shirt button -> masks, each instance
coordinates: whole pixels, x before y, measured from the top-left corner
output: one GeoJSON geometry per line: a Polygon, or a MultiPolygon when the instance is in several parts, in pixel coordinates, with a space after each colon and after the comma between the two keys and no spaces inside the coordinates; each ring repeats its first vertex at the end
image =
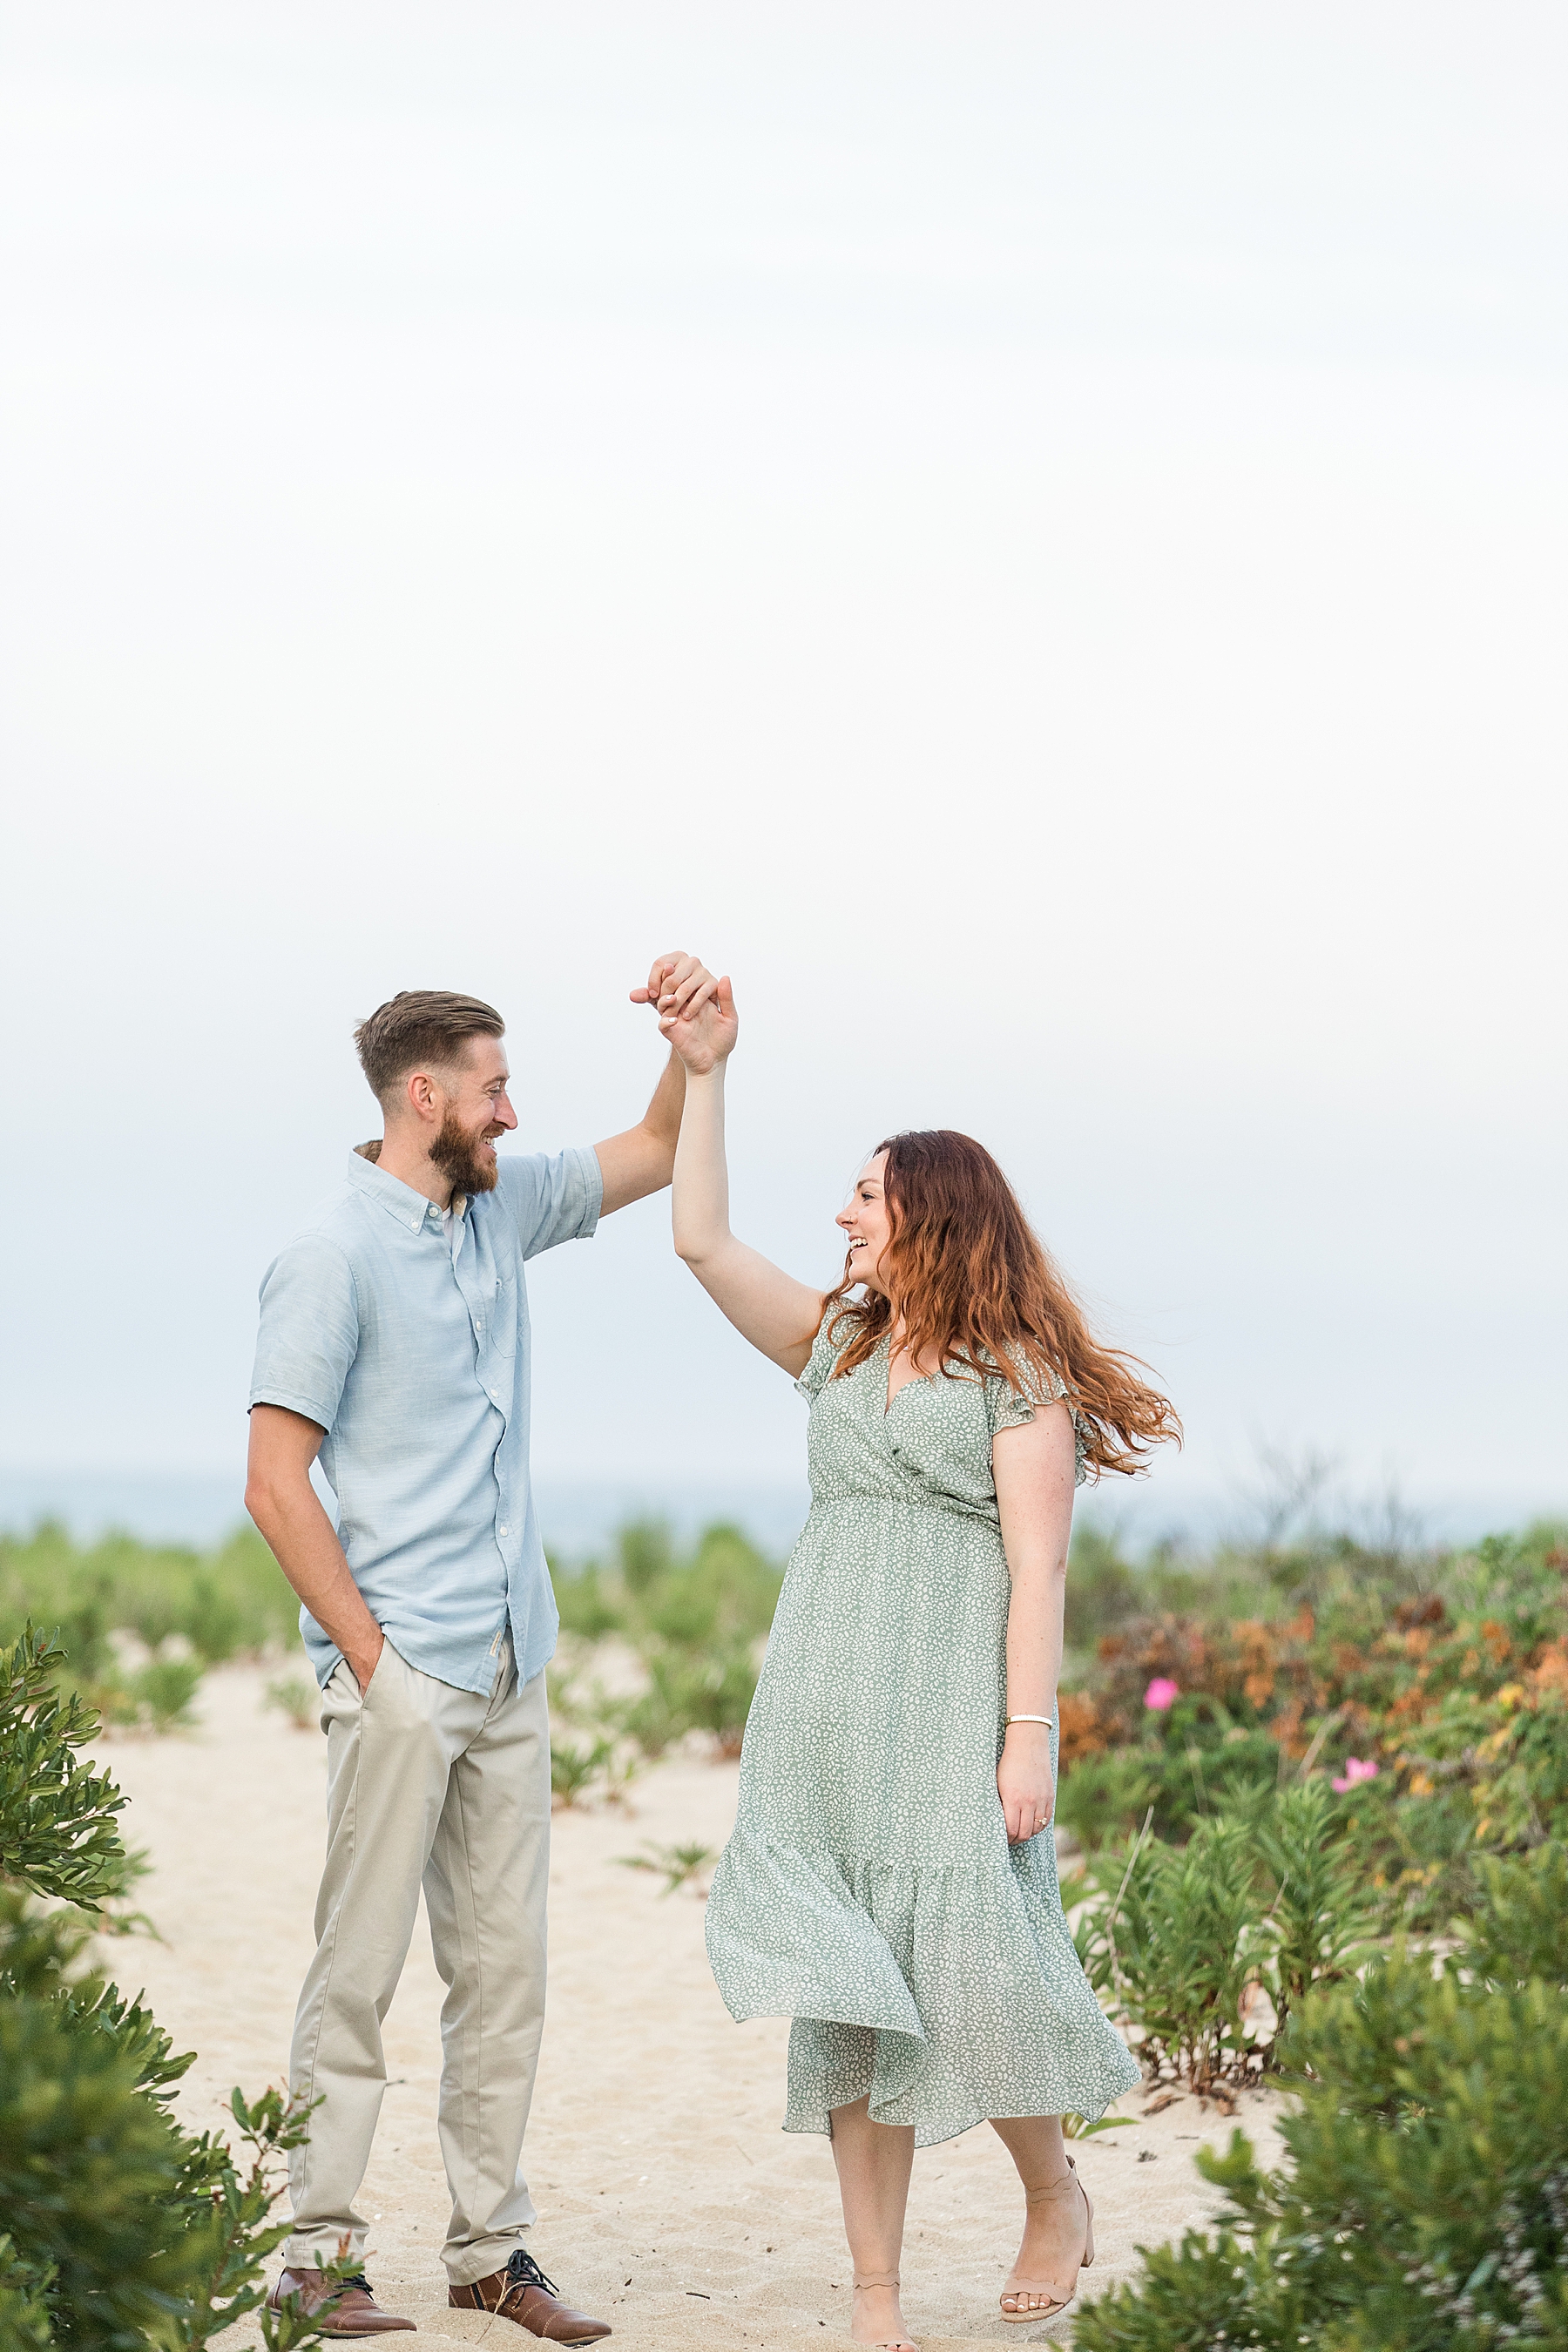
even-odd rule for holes
{"type": "Polygon", "coordinates": [[[501,1523],[499,1528],[499,1533],[503,1536],[508,1535],[509,1529],[505,1523],[501,1523]]]}

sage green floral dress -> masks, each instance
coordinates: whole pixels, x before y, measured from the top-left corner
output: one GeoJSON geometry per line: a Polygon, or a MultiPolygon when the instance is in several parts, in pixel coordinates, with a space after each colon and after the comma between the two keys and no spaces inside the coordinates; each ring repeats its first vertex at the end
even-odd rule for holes
{"type": "Polygon", "coordinates": [[[736,1826],[713,1878],[707,1916],[707,1946],[719,1987],[733,2017],[791,2016],[786,2131],[826,2133],[829,2109],[868,2095],[875,2120],[914,2127],[920,2146],[949,2139],[985,2118],[1079,2112],[1092,2119],[1141,2076],[1084,1977],[1063,1914],[1051,1834],[1009,1847],[995,1780],[1003,1735],[1009,1584],[992,1470],[994,1433],[1034,1415],[1005,1381],[942,1376],[908,1382],[888,1408],[889,1345],[837,1381],[828,1316],[797,1388],[809,1402],[810,1516],[791,1559],[744,1738],[736,1826]]]}

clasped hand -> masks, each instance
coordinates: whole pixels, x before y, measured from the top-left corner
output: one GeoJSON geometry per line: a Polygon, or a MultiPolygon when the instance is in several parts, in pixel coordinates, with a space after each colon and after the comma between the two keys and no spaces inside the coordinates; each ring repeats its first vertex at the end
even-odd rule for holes
{"type": "Polygon", "coordinates": [[[631,990],[630,1002],[653,1005],[662,1020],[673,1014],[694,1020],[702,1004],[713,994],[720,983],[697,957],[675,950],[654,959],[646,985],[631,990]]]}
{"type": "Polygon", "coordinates": [[[733,1049],[739,1029],[729,977],[715,978],[698,960],[679,950],[655,959],[647,985],[631,991],[631,1002],[653,1005],[658,1013],[660,1031],[692,1075],[706,1075],[733,1049]]]}

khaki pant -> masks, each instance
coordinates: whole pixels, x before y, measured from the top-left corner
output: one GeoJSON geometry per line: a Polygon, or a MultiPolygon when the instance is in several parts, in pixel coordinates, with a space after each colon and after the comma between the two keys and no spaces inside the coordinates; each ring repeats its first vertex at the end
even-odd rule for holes
{"type": "Polygon", "coordinates": [[[386,2080],[381,2033],[406,1956],[423,1884],[437,1967],[448,1990],[443,2007],[439,2132],[453,2209],[443,2256],[452,2284],[468,2284],[504,2265],[536,2213],[518,2166],[537,2065],[545,1996],[545,1920],[551,1797],[548,1714],[543,1672],[520,1689],[508,1636],[489,1697],[458,1690],[411,1667],[387,1643],[363,1700],[351,1669],[340,1662],[321,1696],[328,1744],[328,1853],[314,1919],[319,1945],[300,1994],[289,2074],[297,2096],[325,2101],[310,2118],[310,2140],[290,2158],[294,2230],[283,2251],[287,2264],[315,2266],[337,2259],[342,2241],[363,2261],[367,2223],[353,2207],[368,2162],[386,2080]]]}

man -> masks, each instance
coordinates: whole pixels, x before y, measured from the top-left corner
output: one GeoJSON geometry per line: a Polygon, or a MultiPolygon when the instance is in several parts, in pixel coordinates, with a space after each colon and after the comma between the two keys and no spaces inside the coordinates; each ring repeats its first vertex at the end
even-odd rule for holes
{"type": "MultiPolygon", "coordinates": [[[[498,1160],[494,1139],[515,1127],[500,1014],[473,998],[426,990],[395,996],[355,1032],[361,1064],[384,1113],[384,1137],[350,1159],[347,1180],[267,1271],[251,1396],[247,1507],[301,1601],[301,1632],[323,1688],[330,1840],[315,1917],[318,1944],[298,2008],[289,2074],[296,2097],[321,2104],[290,2168],[294,2224],[273,2295],[315,2312],[331,2291],[322,2264],[363,2258],[366,2228],[355,2207],[386,2083],[380,2029],[403,1968],[423,1885],[445,1999],[439,2128],[453,2210],[444,2252],[451,2305],[493,2311],[548,2341],[589,2343],[611,2329],[565,2305],[521,2242],[536,2213],[518,2166],[542,2034],[551,1784],[545,1673],[559,1627],[529,1483],[530,1349],[523,1262],[670,1182],[684,1092],[683,1067],[673,1055],[640,1124],[590,1149],[498,1160]],[[336,1532],[310,1482],[317,1454],[339,1504],[336,1532]]],[[[695,958],[661,957],[632,1001],[693,1010],[717,984],[695,958]]],[[[330,2335],[370,2335],[414,2326],[378,2306],[362,2270],[324,2320],[330,2335]]]]}

